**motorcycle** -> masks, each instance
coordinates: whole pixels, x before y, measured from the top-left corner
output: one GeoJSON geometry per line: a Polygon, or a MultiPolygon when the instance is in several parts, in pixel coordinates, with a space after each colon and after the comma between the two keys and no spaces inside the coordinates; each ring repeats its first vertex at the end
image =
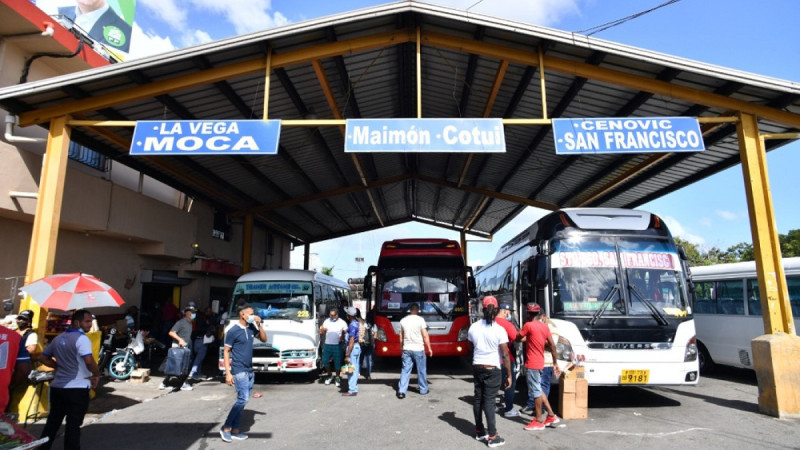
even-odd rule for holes
{"type": "Polygon", "coordinates": [[[138,365],[137,356],[141,354],[145,349],[144,337],[147,332],[140,330],[124,349],[118,349],[108,364],[108,372],[111,377],[115,379],[122,380],[128,379],[133,371],[138,365]]]}
{"type": "Polygon", "coordinates": [[[113,343],[116,332],[116,329],[112,328],[107,334],[104,340],[102,341],[100,351],[98,357],[98,366],[102,372],[107,372],[108,364],[115,353],[115,349],[113,347],[113,343]]]}

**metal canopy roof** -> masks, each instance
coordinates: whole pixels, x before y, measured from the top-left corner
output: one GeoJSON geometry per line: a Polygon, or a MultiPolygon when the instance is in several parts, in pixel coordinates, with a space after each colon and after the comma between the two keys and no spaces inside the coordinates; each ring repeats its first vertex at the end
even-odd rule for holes
{"type": "MultiPolygon", "coordinates": [[[[72,139],[232,214],[254,212],[256,219],[298,243],[310,243],[414,220],[480,235],[492,235],[528,205],[551,209],[574,206],[636,207],[740,162],[735,122],[703,122],[705,153],[567,156],[555,155],[550,125],[506,123],[506,154],[344,154],[342,119],[417,117],[417,39],[420,43],[421,118],[498,117],[505,119],[543,119],[539,66],[544,65],[547,117],[683,116],[734,117],[740,112],[758,115],[761,133],[781,133],[800,130],[800,84],[759,76],[543,27],[407,1],[351,12],[237,37],[155,56],[0,90],[0,105],[20,117],[20,125],[47,124],[55,117],[70,115],[72,119],[123,121],[149,120],[258,119],[264,114],[264,84],[269,81],[268,118],[283,120],[278,156],[182,156],[130,157],[128,151],[133,128],[126,126],[80,126],[73,121],[72,139]]],[[[788,141],[769,140],[768,151],[788,141]]]]}

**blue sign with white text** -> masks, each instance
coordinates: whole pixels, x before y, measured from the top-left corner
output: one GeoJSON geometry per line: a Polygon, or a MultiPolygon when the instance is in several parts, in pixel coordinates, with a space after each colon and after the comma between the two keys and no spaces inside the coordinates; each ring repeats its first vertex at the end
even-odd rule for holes
{"type": "Polygon", "coordinates": [[[471,152],[483,153],[506,152],[506,147],[502,119],[476,119],[347,119],[346,126],[345,152],[471,152]]]}
{"type": "Polygon", "coordinates": [[[651,118],[599,118],[553,119],[552,123],[556,150],[556,154],[562,155],[608,153],[688,152],[703,151],[705,148],[699,124],[696,118],[688,117],[655,117],[651,118]]]}
{"type": "Polygon", "coordinates": [[[135,128],[129,155],[149,156],[164,155],[272,155],[277,154],[281,123],[280,120],[236,120],[232,121],[218,120],[178,120],[174,121],[138,121],[135,128]]]}

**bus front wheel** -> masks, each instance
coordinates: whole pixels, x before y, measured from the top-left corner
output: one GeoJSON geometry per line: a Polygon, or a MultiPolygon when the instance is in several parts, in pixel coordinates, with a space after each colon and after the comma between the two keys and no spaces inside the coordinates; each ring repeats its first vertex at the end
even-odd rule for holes
{"type": "Polygon", "coordinates": [[[699,351],[698,358],[698,363],[701,374],[708,374],[713,372],[716,366],[711,357],[706,347],[700,342],[697,342],[699,351]]]}

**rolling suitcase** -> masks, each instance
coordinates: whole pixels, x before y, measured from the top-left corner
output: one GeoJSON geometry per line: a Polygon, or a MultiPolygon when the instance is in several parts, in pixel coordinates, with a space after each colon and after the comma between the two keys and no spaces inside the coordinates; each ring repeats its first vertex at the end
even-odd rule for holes
{"type": "Polygon", "coordinates": [[[164,373],[169,376],[180,376],[185,375],[188,373],[191,362],[191,350],[186,347],[174,347],[169,349],[166,362],[164,373]]]}

